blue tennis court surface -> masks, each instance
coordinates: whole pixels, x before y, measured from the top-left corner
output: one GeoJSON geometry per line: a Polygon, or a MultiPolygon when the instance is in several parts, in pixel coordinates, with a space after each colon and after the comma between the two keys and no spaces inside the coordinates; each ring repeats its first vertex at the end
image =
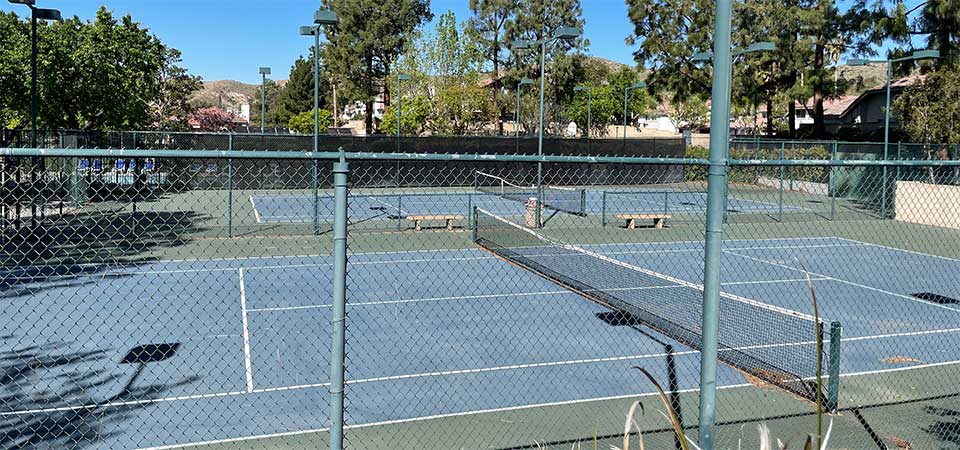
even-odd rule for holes
{"type": "MultiPolygon", "coordinates": [[[[491,193],[455,193],[417,194],[355,194],[350,197],[349,212],[352,221],[376,219],[393,219],[409,215],[468,215],[473,206],[477,206],[499,215],[515,216],[521,214],[524,208],[524,202],[503,198],[491,193]]],[[[705,214],[706,206],[706,192],[668,191],[613,191],[585,190],[585,209],[587,214],[640,213],[674,213],[705,214]]],[[[333,197],[325,195],[314,196],[308,193],[280,195],[255,195],[250,197],[258,221],[268,223],[281,222],[310,222],[316,216],[319,221],[331,221],[333,217],[333,197]]],[[[773,197],[770,201],[730,197],[726,205],[729,212],[756,212],[777,213],[781,207],[773,197]]],[[[784,205],[782,210],[788,212],[804,211],[799,206],[784,205]]]]}
{"type": "MultiPolygon", "coordinates": [[[[2,333],[20,343],[44,344],[58,337],[71,336],[63,346],[74,351],[104,351],[104,357],[84,362],[83,371],[102,371],[124,381],[135,368],[116,364],[129,348],[148,342],[178,342],[182,346],[173,358],[147,366],[138,382],[138,398],[100,405],[97,429],[107,445],[134,448],[236,439],[327,427],[331,259],[325,255],[213,260],[168,261],[25,280],[5,288],[2,333]]],[[[664,344],[675,345],[680,390],[698,386],[699,354],[666,338],[653,339],[628,326],[615,326],[602,319],[605,309],[532,274],[475,249],[350,255],[351,284],[348,291],[347,408],[350,425],[366,424],[648,393],[630,366],[641,365],[665,380],[664,344]]],[[[960,305],[931,303],[910,296],[925,291],[960,299],[955,279],[960,261],[832,237],[724,242],[723,291],[798,311],[811,311],[803,265],[811,270],[824,320],[844,323],[842,373],[849,377],[867,377],[880,371],[917,370],[931,364],[958,363],[955,349],[960,347],[960,305]],[[891,357],[907,357],[906,363],[887,363],[891,357]]],[[[703,242],[599,245],[588,248],[634,265],[694,283],[702,279],[703,242]]],[[[109,398],[123,383],[115,380],[86,391],[92,397],[54,402],[54,410],[75,411],[109,398]]],[[[747,383],[740,373],[722,366],[718,380],[725,388],[747,383]]],[[[51,409],[50,403],[1,414],[28,419],[51,409]]],[[[677,286],[667,283],[630,289],[669,289],[677,286]]],[[[806,351],[813,343],[798,342],[793,350],[806,351]]]]}

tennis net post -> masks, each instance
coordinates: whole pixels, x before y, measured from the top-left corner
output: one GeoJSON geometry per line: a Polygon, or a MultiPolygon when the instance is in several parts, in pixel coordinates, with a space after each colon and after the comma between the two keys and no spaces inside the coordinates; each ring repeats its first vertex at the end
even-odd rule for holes
{"type": "Polygon", "coordinates": [[[829,343],[830,341],[829,349],[828,382],[825,409],[827,412],[834,413],[838,411],[839,407],[840,373],[842,325],[837,321],[833,321],[830,326],[829,343]]]}

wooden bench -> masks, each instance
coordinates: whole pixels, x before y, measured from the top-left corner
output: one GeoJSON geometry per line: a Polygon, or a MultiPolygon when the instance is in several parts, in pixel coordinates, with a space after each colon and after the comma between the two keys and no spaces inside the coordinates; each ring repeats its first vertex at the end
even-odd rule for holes
{"type": "Polygon", "coordinates": [[[406,217],[406,219],[414,222],[416,231],[422,231],[422,222],[425,221],[441,220],[445,221],[447,230],[453,230],[453,222],[457,220],[461,220],[465,217],[461,215],[411,215],[406,217]]]}
{"type": "Polygon", "coordinates": [[[631,229],[635,229],[637,220],[653,220],[654,228],[663,228],[666,220],[672,218],[672,216],[668,214],[615,214],[616,219],[626,220],[626,228],[631,229]]]}

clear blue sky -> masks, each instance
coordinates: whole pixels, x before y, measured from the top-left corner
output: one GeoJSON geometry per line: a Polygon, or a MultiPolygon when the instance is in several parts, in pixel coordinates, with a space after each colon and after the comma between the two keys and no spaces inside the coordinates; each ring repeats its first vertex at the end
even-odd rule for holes
{"type": "MultiPolygon", "coordinates": [[[[253,83],[259,82],[258,66],[271,66],[276,79],[284,79],[297,55],[305,54],[312,41],[298,35],[298,26],[309,24],[319,3],[315,0],[105,0],[37,0],[37,6],[60,9],[65,17],[76,15],[85,19],[92,18],[99,6],[104,4],[118,16],[129,13],[166,43],[182,51],[185,66],[193,73],[201,76],[206,80],[231,79],[253,83]]],[[[624,0],[587,0],[583,2],[586,37],[591,41],[590,54],[633,65],[632,50],[625,45],[624,39],[632,30],[624,0]]],[[[468,0],[431,0],[431,8],[436,16],[450,8],[461,21],[469,17],[468,0]]],[[[2,1],[0,10],[27,14],[27,8],[2,1]]]]}
{"type": "MultiPolygon", "coordinates": [[[[60,9],[65,17],[76,15],[86,19],[91,18],[102,3],[119,16],[129,13],[166,43],[182,51],[185,66],[193,73],[201,76],[206,80],[232,79],[252,83],[259,83],[258,66],[271,66],[276,79],[284,79],[297,55],[305,54],[312,40],[298,35],[298,26],[308,24],[319,4],[317,0],[63,0],[38,0],[38,6],[60,9]]],[[[632,50],[623,40],[633,31],[624,0],[583,0],[585,35],[590,41],[590,54],[633,65],[632,50]]],[[[468,0],[431,0],[431,8],[436,16],[450,8],[461,21],[469,17],[468,0]]],[[[0,1],[0,10],[26,14],[26,7],[0,1]]],[[[914,5],[922,0],[908,0],[907,7],[914,5]]]]}

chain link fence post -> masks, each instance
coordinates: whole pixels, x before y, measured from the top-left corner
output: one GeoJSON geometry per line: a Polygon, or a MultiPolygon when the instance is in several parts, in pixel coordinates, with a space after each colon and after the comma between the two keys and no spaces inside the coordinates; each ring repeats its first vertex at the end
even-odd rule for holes
{"type": "Polygon", "coordinates": [[[330,450],[341,450],[343,446],[344,416],[345,333],[345,318],[347,255],[347,206],[349,166],[341,147],[340,161],[333,165],[335,206],[334,217],[334,254],[333,298],[331,326],[330,409],[330,450]]]}

